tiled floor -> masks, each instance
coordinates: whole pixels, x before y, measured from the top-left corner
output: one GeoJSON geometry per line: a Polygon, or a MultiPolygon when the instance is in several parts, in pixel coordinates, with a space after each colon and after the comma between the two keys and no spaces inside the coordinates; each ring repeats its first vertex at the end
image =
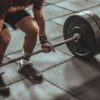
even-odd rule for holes
{"type": "MultiPolygon", "coordinates": [[[[10,89],[10,96],[8,97],[0,96],[0,100],[100,100],[100,54],[96,55],[94,58],[89,61],[83,61],[76,58],[71,53],[66,46],[67,45],[63,45],[61,46],[56,48],[56,53],[52,52],[48,54],[41,53],[33,56],[31,58],[31,62],[35,68],[41,71],[44,76],[44,80],[40,83],[35,82],[37,81],[33,81],[33,82],[28,80],[17,72],[20,61],[12,63],[1,68],[0,72],[6,72],[3,76],[5,82],[9,85],[10,89]]],[[[100,16],[100,0],[46,0],[45,3],[44,7],[44,11],[46,18],[46,33],[49,40],[53,43],[63,40],[63,25],[68,16],[69,16],[75,13],[75,12],[79,12],[84,10],[88,10],[92,11],[100,16]]],[[[22,55],[22,50],[24,33],[20,30],[18,29],[13,31],[10,27],[12,39],[10,44],[6,52],[4,61],[7,61],[14,58],[18,57],[22,55]]],[[[35,51],[39,50],[41,46],[39,41],[38,39],[35,51]]],[[[25,9],[30,13],[32,13],[31,8],[30,6],[28,9],[25,9]]]]}

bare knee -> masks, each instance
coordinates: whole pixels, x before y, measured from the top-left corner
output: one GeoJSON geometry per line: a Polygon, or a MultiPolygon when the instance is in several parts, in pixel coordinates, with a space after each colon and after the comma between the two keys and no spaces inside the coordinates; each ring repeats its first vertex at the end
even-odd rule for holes
{"type": "Polygon", "coordinates": [[[7,36],[5,35],[4,37],[4,35],[0,38],[2,38],[2,42],[4,45],[8,45],[10,43],[11,37],[12,36],[7,36]]]}
{"type": "Polygon", "coordinates": [[[10,43],[11,37],[12,36],[8,36],[4,38],[4,44],[7,45],[10,43]]]}
{"type": "Polygon", "coordinates": [[[8,45],[11,39],[11,36],[9,31],[7,30],[9,29],[5,29],[1,31],[0,36],[1,43],[5,44],[3,45],[8,45]]]}
{"type": "Polygon", "coordinates": [[[35,28],[30,28],[28,32],[25,34],[34,39],[35,38],[37,38],[37,34],[39,33],[39,29],[38,26],[33,27],[35,28]]]}

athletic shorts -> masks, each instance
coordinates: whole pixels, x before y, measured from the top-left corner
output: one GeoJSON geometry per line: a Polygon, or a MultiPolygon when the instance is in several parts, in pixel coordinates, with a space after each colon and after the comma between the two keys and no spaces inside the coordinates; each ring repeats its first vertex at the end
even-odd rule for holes
{"type": "Polygon", "coordinates": [[[7,25],[5,24],[6,23],[12,27],[13,29],[17,29],[18,28],[14,25],[23,18],[30,15],[27,11],[23,10],[20,10],[22,11],[18,11],[13,13],[7,13],[4,20],[5,23],[4,22],[3,27],[2,29],[7,28],[7,25]]]}

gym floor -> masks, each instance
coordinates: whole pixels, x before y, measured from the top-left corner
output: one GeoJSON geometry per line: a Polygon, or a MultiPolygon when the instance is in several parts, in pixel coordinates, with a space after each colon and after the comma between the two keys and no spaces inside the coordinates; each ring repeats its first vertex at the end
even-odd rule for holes
{"type": "MultiPolygon", "coordinates": [[[[56,52],[54,53],[52,52],[48,54],[41,53],[36,55],[32,56],[31,61],[36,69],[40,70],[44,76],[43,82],[42,83],[38,83],[34,81],[30,81],[17,73],[17,69],[19,61],[8,65],[4,66],[0,71],[4,71],[6,73],[3,75],[5,82],[9,85],[10,89],[10,93],[11,92],[9,97],[6,97],[0,96],[0,100],[100,100],[100,54],[96,55],[91,61],[83,61],[76,58],[72,55],[65,45],[56,48],[56,52]]],[[[100,15],[100,0],[46,0],[46,2],[44,8],[46,19],[46,32],[49,39],[52,43],[54,43],[63,40],[63,25],[68,16],[77,12],[88,10],[92,11],[98,15],[99,17],[100,15]]],[[[24,34],[19,29],[15,30],[10,29],[12,37],[11,43],[10,44],[7,50],[4,60],[5,61],[12,59],[21,55],[22,47],[22,42],[24,34]]],[[[35,50],[36,51],[41,48],[40,47],[39,41],[38,41],[35,50]]],[[[26,9],[31,13],[31,7],[30,7],[26,9]]]]}

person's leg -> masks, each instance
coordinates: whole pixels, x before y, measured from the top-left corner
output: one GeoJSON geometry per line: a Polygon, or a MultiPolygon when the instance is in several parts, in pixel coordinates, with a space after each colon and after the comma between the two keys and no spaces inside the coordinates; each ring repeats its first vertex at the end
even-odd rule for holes
{"type": "Polygon", "coordinates": [[[0,63],[2,63],[3,58],[8,45],[11,39],[10,33],[8,29],[6,27],[4,30],[3,28],[1,32],[0,33],[0,63]]]}
{"type": "Polygon", "coordinates": [[[19,28],[26,33],[25,35],[23,49],[24,47],[24,52],[27,53],[31,53],[33,50],[35,46],[37,38],[37,34],[39,30],[38,27],[37,23],[36,22],[33,18],[34,17],[31,17],[29,13],[27,11],[23,10],[20,11],[19,11],[12,13],[8,13],[5,18],[5,22],[9,24],[11,27],[15,29],[15,28],[19,28]]]}
{"type": "Polygon", "coordinates": [[[22,30],[24,32],[25,32],[24,42],[23,46],[25,54],[26,53],[32,53],[34,48],[36,44],[38,31],[39,31],[38,26],[35,20],[30,16],[27,16],[25,17],[18,22],[17,21],[16,26],[22,30]]]}
{"type": "MultiPolygon", "coordinates": [[[[1,64],[6,50],[11,38],[9,30],[7,28],[3,28],[1,32],[0,33],[0,62],[1,64]]],[[[4,81],[2,77],[2,75],[0,72],[0,94],[6,95],[4,94],[9,94],[9,90],[8,86],[4,83],[4,81]]]]}
{"type": "MultiPolygon", "coordinates": [[[[25,32],[24,42],[23,46],[24,52],[24,54],[31,53],[32,53],[34,48],[36,44],[37,39],[37,35],[39,30],[38,26],[36,22],[33,18],[34,17],[28,16],[27,16],[23,18],[18,22],[16,23],[16,27],[20,28],[23,32],[25,32]]],[[[26,72],[27,73],[29,74],[30,72],[30,76],[34,77],[36,80],[41,80],[42,78],[42,74],[38,71],[34,69],[33,69],[32,65],[27,63],[28,62],[26,62],[23,63],[27,65],[23,65],[25,66],[22,68],[22,72],[23,72],[24,72],[25,72],[26,69],[26,72]],[[25,70],[23,71],[23,70],[24,67],[25,70]],[[30,67],[29,68],[29,69],[26,68],[30,67]]],[[[25,60],[29,61],[27,60],[29,59],[24,59],[24,61],[27,61],[25,60]]]]}

